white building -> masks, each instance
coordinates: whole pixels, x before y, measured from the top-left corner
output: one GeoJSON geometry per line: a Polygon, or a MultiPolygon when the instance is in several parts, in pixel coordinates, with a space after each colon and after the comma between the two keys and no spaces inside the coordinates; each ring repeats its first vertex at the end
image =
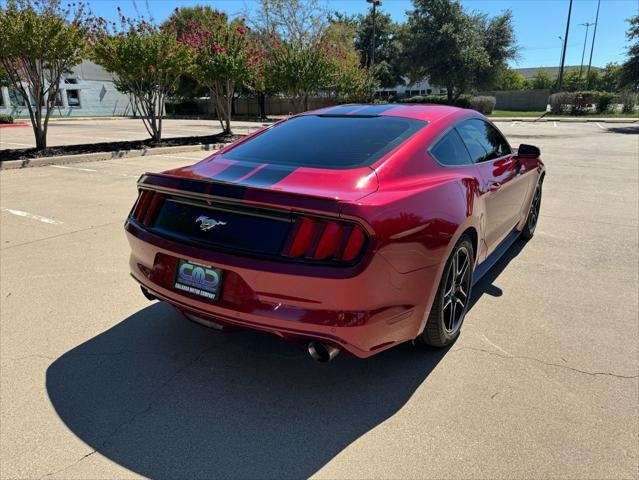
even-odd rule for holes
{"type": "Polygon", "coordinates": [[[447,89],[430,85],[428,79],[424,79],[410,84],[408,78],[405,78],[405,83],[397,85],[391,88],[381,88],[377,89],[377,95],[382,98],[397,97],[395,98],[409,97],[419,95],[428,95],[445,94],[447,89]]]}
{"type": "MultiPolygon", "coordinates": [[[[90,61],[85,61],[74,67],[70,74],[64,75],[60,87],[60,93],[52,116],[123,116],[132,114],[131,104],[128,96],[117,91],[113,82],[113,76],[107,72],[101,67],[90,61]]],[[[28,116],[28,110],[21,95],[11,87],[0,87],[0,115],[23,116],[28,116]]]]}

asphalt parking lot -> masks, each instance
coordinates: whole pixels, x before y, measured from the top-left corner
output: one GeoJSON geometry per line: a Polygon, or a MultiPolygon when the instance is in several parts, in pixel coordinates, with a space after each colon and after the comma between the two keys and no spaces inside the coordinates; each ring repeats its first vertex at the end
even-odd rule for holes
{"type": "MultiPolygon", "coordinates": [[[[64,145],[139,140],[143,140],[149,137],[141,120],[128,118],[126,119],[69,119],[61,120],[55,119],[49,122],[47,144],[50,147],[64,145]]],[[[214,135],[222,132],[219,121],[215,120],[198,120],[164,119],[163,124],[163,138],[214,135]]],[[[22,127],[0,128],[0,149],[19,149],[35,147],[35,142],[32,127],[22,127]]],[[[232,123],[236,134],[245,134],[260,128],[262,124],[258,122],[236,121],[232,123]]],[[[20,120],[20,122],[28,122],[28,120],[20,120]]]]}
{"type": "Polygon", "coordinates": [[[0,172],[0,357],[0,478],[302,478],[636,478],[639,465],[639,129],[636,124],[501,123],[500,127],[512,142],[537,144],[548,167],[540,220],[534,239],[517,244],[475,288],[474,299],[458,342],[447,351],[420,350],[407,344],[362,361],[343,354],[330,364],[316,364],[303,352],[274,337],[249,331],[220,335],[186,321],[164,304],[147,302],[128,273],[128,248],[122,226],[135,196],[135,182],[141,172],[163,170],[194,161],[202,152],[4,171],[0,172]]]}

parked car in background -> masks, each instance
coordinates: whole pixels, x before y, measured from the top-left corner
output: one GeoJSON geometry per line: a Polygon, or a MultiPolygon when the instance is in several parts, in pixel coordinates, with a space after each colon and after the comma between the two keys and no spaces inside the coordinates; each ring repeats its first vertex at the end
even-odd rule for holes
{"type": "Polygon", "coordinates": [[[497,128],[477,111],[437,105],[390,105],[342,105],[294,116],[244,138],[193,165],[160,173],[147,173],[138,180],[139,196],[124,226],[132,249],[130,267],[146,296],[167,301],[192,320],[219,330],[242,327],[274,333],[290,341],[304,343],[315,360],[328,361],[342,349],[363,358],[410,340],[437,347],[449,346],[458,337],[469,305],[473,283],[501,251],[500,246],[518,236],[531,239],[538,219],[545,169],[536,147],[523,145],[514,150],[497,128]]]}

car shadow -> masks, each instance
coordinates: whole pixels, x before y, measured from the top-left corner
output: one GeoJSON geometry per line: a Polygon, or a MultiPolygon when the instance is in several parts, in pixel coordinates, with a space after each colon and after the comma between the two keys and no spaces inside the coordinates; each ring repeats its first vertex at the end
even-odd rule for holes
{"type": "MultiPolygon", "coordinates": [[[[447,353],[446,349],[441,350],[413,347],[409,342],[364,360],[342,354],[329,364],[319,364],[312,361],[304,351],[272,335],[249,331],[220,334],[185,320],[166,303],[153,303],[55,360],[46,371],[46,386],[50,400],[58,415],[70,430],[94,450],[137,474],[152,478],[298,478],[311,476],[351,443],[392,416],[401,409],[447,353]]],[[[474,288],[473,304],[490,290],[493,281],[524,245],[514,244],[504,257],[474,288]]]]}
{"type": "Polygon", "coordinates": [[[606,128],[606,131],[611,133],[626,134],[639,134],[639,126],[633,125],[632,126],[616,127],[612,127],[606,128]]]}

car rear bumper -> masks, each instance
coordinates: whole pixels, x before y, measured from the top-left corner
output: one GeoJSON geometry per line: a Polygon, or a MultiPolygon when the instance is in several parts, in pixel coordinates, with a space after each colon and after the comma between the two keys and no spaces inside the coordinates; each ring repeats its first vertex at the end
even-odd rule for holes
{"type": "Polygon", "coordinates": [[[422,330],[425,310],[430,307],[440,274],[440,264],[407,273],[398,273],[381,255],[373,255],[366,267],[347,276],[335,269],[333,274],[313,266],[297,265],[293,268],[288,265],[243,257],[233,256],[181,244],[152,234],[134,223],[127,222],[125,227],[131,250],[130,264],[132,277],[151,293],[202,323],[212,322],[224,325],[238,326],[272,333],[293,341],[319,340],[334,345],[362,358],[416,337],[422,330]],[[212,301],[174,289],[175,270],[178,258],[222,269],[224,273],[219,299],[212,301]]]}

